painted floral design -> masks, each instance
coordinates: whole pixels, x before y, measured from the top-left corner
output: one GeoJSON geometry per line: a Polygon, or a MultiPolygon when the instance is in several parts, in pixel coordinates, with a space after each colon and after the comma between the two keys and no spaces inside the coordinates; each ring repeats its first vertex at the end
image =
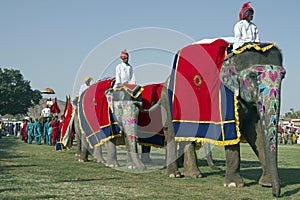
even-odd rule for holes
{"type": "Polygon", "coordinates": [[[276,151],[277,149],[276,140],[277,134],[278,120],[279,122],[278,115],[280,103],[280,85],[281,81],[284,76],[285,72],[282,67],[268,65],[266,66],[260,66],[256,68],[257,74],[258,91],[260,99],[257,103],[262,119],[265,119],[262,117],[266,115],[270,116],[270,121],[265,123],[269,128],[267,133],[269,138],[270,148],[271,151],[276,151]]]}

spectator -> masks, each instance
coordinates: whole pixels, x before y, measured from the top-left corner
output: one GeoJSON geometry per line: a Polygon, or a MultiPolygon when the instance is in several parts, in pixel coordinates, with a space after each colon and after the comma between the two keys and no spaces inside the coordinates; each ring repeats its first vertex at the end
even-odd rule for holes
{"type": "Polygon", "coordinates": [[[134,84],[136,83],[135,78],[134,71],[133,73],[133,68],[129,63],[129,55],[126,50],[123,50],[121,53],[120,57],[122,61],[122,63],[121,63],[116,66],[116,77],[115,86],[117,86],[121,84],[134,84]]]}
{"type": "Polygon", "coordinates": [[[27,124],[26,131],[28,138],[28,144],[32,144],[32,143],[34,136],[33,127],[34,129],[34,123],[32,118],[30,118],[27,124]]]}

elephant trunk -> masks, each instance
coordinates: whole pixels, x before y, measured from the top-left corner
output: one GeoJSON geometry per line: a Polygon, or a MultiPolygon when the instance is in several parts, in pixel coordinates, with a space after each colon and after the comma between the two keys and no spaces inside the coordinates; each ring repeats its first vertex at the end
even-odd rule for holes
{"type": "Polygon", "coordinates": [[[258,82],[260,83],[259,87],[259,91],[257,105],[260,116],[260,122],[262,133],[262,137],[265,153],[265,161],[267,173],[271,177],[272,189],[273,195],[277,197],[280,195],[280,183],[278,174],[277,161],[278,148],[277,139],[277,135],[278,125],[280,113],[280,93],[281,83],[284,73],[283,68],[278,67],[274,66],[266,67],[266,76],[262,77],[258,82]]]}
{"type": "Polygon", "coordinates": [[[261,124],[263,132],[263,143],[265,151],[265,156],[266,170],[269,172],[266,174],[270,175],[272,186],[272,192],[274,196],[278,197],[280,194],[280,183],[278,174],[277,161],[278,148],[277,147],[277,125],[273,126],[267,126],[267,122],[268,122],[273,119],[271,118],[266,117],[265,120],[261,120],[261,124]]]}

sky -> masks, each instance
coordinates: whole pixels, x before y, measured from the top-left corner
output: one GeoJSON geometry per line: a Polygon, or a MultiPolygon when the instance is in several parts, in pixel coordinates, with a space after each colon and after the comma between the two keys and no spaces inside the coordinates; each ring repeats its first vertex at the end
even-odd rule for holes
{"type": "MultiPolygon", "coordinates": [[[[92,76],[95,81],[105,77],[114,76],[115,65],[118,64],[120,51],[126,48],[130,53],[130,63],[134,68],[137,78],[137,83],[142,84],[164,82],[172,67],[174,56],[179,49],[194,42],[207,38],[212,38],[233,36],[233,27],[238,20],[238,14],[245,1],[235,0],[188,0],[184,1],[168,0],[161,1],[157,0],[148,1],[134,0],[121,1],[81,0],[0,0],[0,68],[19,69],[23,75],[25,80],[29,80],[32,89],[40,90],[49,87],[55,90],[54,96],[64,101],[67,95],[75,96],[85,76],[92,76]]],[[[300,1],[296,0],[279,1],[269,0],[252,0],[251,5],[255,10],[253,22],[258,26],[261,41],[268,42],[275,42],[282,52],[283,56],[283,65],[287,72],[282,84],[282,94],[281,113],[287,113],[291,108],[296,111],[300,111],[300,96],[298,88],[300,69],[297,65],[300,60],[298,53],[300,45],[299,32],[299,13],[300,1]]]]}

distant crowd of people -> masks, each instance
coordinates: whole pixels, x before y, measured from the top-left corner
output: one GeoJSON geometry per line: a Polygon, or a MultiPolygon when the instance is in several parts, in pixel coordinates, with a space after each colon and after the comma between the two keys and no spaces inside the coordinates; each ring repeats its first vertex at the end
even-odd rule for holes
{"type": "MultiPolygon", "coordinates": [[[[23,122],[15,123],[5,123],[0,121],[0,135],[13,136],[20,139],[26,143],[30,144],[34,143],[38,145],[44,144],[52,146],[56,146],[60,141],[61,137],[61,130],[63,125],[64,119],[64,115],[61,115],[60,120],[58,116],[59,108],[54,108],[51,98],[48,98],[46,102],[45,106],[42,110],[40,118],[36,118],[30,117],[24,119],[23,122]]],[[[76,135],[75,134],[72,135],[72,141],[76,135]]]]}
{"type": "Polygon", "coordinates": [[[62,124],[64,119],[63,115],[59,121],[57,114],[56,116],[51,115],[47,117],[36,118],[34,119],[32,118],[26,119],[21,123],[4,123],[0,121],[0,129],[1,135],[12,136],[19,138],[26,143],[30,144],[34,143],[38,145],[42,144],[46,144],[51,146],[55,146],[60,140],[62,124]]]}
{"type": "Polygon", "coordinates": [[[293,122],[291,121],[290,120],[289,124],[283,127],[281,126],[279,126],[278,135],[278,144],[300,144],[300,129],[295,127],[293,122]]]}

